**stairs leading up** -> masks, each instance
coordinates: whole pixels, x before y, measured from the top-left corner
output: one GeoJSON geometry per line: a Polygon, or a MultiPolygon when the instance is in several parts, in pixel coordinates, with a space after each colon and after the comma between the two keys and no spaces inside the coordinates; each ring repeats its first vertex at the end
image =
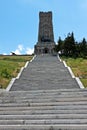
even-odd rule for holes
{"type": "Polygon", "coordinates": [[[40,90],[57,89],[66,89],[64,88],[70,89],[75,88],[79,88],[79,86],[75,79],[71,77],[69,70],[64,66],[63,62],[60,62],[57,57],[58,56],[42,55],[38,55],[34,60],[33,62],[29,63],[26,69],[25,68],[21,75],[19,79],[16,80],[12,86],[11,91],[25,91],[36,90],[40,90]]]}
{"type": "Polygon", "coordinates": [[[76,81],[70,74],[68,70],[64,65],[62,61],[61,63],[56,56],[44,55],[38,55],[34,60],[34,61],[28,64],[27,68],[24,69],[19,79],[16,79],[11,88],[9,92],[4,91],[0,91],[0,130],[87,130],[87,89],[81,89],[76,81]]]}
{"type": "Polygon", "coordinates": [[[8,92],[4,91],[0,92],[0,130],[87,130],[87,89],[58,89],[54,90],[42,90],[22,91],[10,91],[8,92]]]}

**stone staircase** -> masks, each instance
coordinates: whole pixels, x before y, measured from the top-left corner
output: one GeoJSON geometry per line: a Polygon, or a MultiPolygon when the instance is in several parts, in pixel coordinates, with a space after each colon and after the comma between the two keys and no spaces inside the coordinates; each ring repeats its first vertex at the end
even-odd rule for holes
{"type": "Polygon", "coordinates": [[[4,90],[0,91],[0,130],[87,130],[87,89],[80,89],[80,88],[77,82],[70,74],[68,70],[64,65],[64,64],[57,59],[57,57],[55,57],[47,55],[44,56],[40,55],[35,58],[33,62],[28,64],[27,68],[24,69],[19,79],[16,79],[9,92],[5,91],[4,90]]]}
{"type": "Polygon", "coordinates": [[[43,90],[23,91],[10,91],[8,92],[4,91],[0,92],[0,130],[87,130],[87,89],[61,89],[57,90],[43,90]]]}
{"type": "Polygon", "coordinates": [[[26,69],[25,68],[23,72],[20,77],[20,78],[15,81],[11,88],[11,91],[23,91],[38,90],[55,89],[66,89],[79,88],[79,86],[75,79],[71,77],[69,70],[64,66],[63,62],[60,62],[57,57],[58,56],[42,55],[38,55],[34,60],[33,62],[29,63],[26,69]]]}

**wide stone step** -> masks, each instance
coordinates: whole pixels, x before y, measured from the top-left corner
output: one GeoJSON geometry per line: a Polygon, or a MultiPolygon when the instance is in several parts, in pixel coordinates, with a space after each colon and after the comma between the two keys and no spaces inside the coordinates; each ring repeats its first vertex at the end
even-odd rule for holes
{"type": "Polygon", "coordinates": [[[55,119],[73,119],[71,120],[75,119],[79,119],[84,120],[82,119],[87,119],[87,113],[85,114],[49,114],[39,115],[41,114],[37,115],[0,115],[0,120],[3,120],[4,123],[4,120],[41,120],[46,119],[44,120],[50,119],[54,120],[55,119]]]}
{"type": "Polygon", "coordinates": [[[68,109],[62,110],[64,109],[60,110],[61,109],[57,110],[29,110],[31,111],[27,110],[15,111],[2,111],[0,112],[0,116],[3,115],[36,115],[39,114],[37,115],[46,114],[87,114],[87,110],[85,109],[74,109],[66,110],[68,109]]]}
{"type": "MultiPolygon", "coordinates": [[[[72,102],[73,106],[74,104],[74,100],[76,102],[87,101],[87,97],[72,97],[74,98],[70,97],[71,98],[67,97],[65,98],[63,97],[61,98],[54,99],[56,98],[49,99],[51,98],[45,99],[18,99],[20,100],[11,99],[5,100],[5,99],[0,101],[0,107],[4,106],[8,106],[6,105],[11,106],[12,105],[13,106],[17,106],[15,105],[19,106],[23,106],[21,105],[26,106],[26,105],[31,106],[36,106],[34,105],[39,106],[43,105],[41,106],[45,105],[44,106],[49,105],[53,106],[51,105],[61,105],[58,103],[63,102],[72,102]]],[[[63,103],[60,104],[63,105],[63,103]]]]}
{"type": "Polygon", "coordinates": [[[32,80],[32,81],[25,82],[25,79],[23,83],[23,80],[17,83],[13,83],[15,84],[12,86],[16,87],[20,86],[20,88],[18,88],[18,91],[22,90],[21,91],[23,90],[21,89],[27,90],[25,88],[29,89],[28,88],[30,89],[28,90],[39,90],[37,89],[41,90],[44,89],[42,90],[53,89],[55,88],[56,89],[60,88],[59,89],[63,88],[61,89],[65,88],[69,89],[74,87],[78,88],[77,87],[76,81],[66,81],[62,82],[61,80],[61,82],[53,80],[53,81],[46,80],[48,81],[45,83],[45,80],[39,81],[32,80]],[[56,81],[57,84],[56,85],[54,84],[56,81]],[[45,85],[49,85],[47,87],[47,89],[45,85]]]}
{"type": "Polygon", "coordinates": [[[4,99],[0,99],[0,103],[4,103],[2,104],[7,103],[32,103],[30,104],[35,103],[40,103],[44,104],[42,103],[47,104],[48,102],[48,105],[53,105],[53,104],[57,105],[58,103],[58,105],[65,104],[63,105],[68,104],[85,104],[86,105],[87,104],[86,99],[87,101],[87,97],[86,97],[83,95],[80,96],[82,97],[78,96],[74,97],[72,96],[68,97],[70,96],[66,96],[65,98],[61,96],[60,98],[60,96],[58,97],[55,96],[55,98],[49,97],[40,97],[42,98],[38,97],[35,99],[35,97],[31,98],[33,97],[29,98],[28,97],[24,97],[20,98],[22,97],[16,98],[15,97],[11,99],[9,96],[6,100],[6,96],[4,99]]]}
{"type": "Polygon", "coordinates": [[[85,89],[79,89],[81,88],[77,89],[78,88],[74,89],[76,88],[72,89],[65,89],[67,88],[63,89],[62,88],[60,89],[54,89],[50,90],[52,89],[44,90],[38,90],[24,91],[10,91],[8,92],[4,91],[0,92],[1,97],[3,94],[8,94],[6,95],[13,94],[11,95],[22,94],[42,94],[46,93],[44,94],[48,93],[46,94],[51,93],[51,94],[54,93],[64,93],[64,91],[67,95],[67,93],[71,93],[75,94],[73,92],[77,93],[81,92],[79,93],[83,92],[81,93],[86,93],[87,91],[86,87],[85,89]]]}
{"type": "Polygon", "coordinates": [[[39,124],[43,125],[46,124],[44,125],[48,124],[47,125],[51,124],[49,125],[54,124],[58,124],[56,125],[61,124],[75,124],[73,125],[78,124],[85,124],[86,126],[87,122],[87,119],[66,119],[68,120],[64,119],[39,119],[41,120],[35,119],[37,120],[0,120],[0,125],[16,125],[14,124],[19,125],[41,125],[39,124]]]}
{"type": "MultiPolygon", "coordinates": [[[[3,104],[3,105],[0,105],[1,108],[3,106],[3,107],[8,107],[9,106],[10,107],[10,106],[12,107],[13,106],[13,107],[21,107],[25,105],[26,107],[29,107],[29,110],[36,110],[39,109],[39,110],[73,110],[74,108],[75,110],[80,110],[80,109],[87,109],[87,105],[74,105],[74,104],[73,105],[69,105],[67,106],[67,105],[59,105],[59,106],[46,106],[46,105],[43,105],[43,106],[41,105],[42,107],[38,108],[40,105],[38,105],[38,107],[35,107],[33,108],[26,104],[22,104],[23,105],[13,104],[11,105],[11,104],[3,104]],[[9,105],[7,106],[7,105],[9,105]],[[42,108],[40,109],[40,108],[42,108]],[[43,107],[44,106],[44,107],[43,107]]],[[[36,105],[35,105],[36,106],[36,105]]],[[[1,111],[0,112],[1,112],[1,111]]]]}
{"type": "Polygon", "coordinates": [[[53,124],[49,125],[43,124],[45,125],[0,125],[0,130],[86,130],[87,128],[87,124],[66,124],[68,125],[64,124],[57,124],[51,125],[53,124]]]}
{"type": "Polygon", "coordinates": [[[44,89],[43,92],[39,91],[35,90],[37,91],[31,92],[33,91],[27,92],[29,91],[25,92],[27,91],[18,91],[4,92],[0,92],[0,98],[8,97],[6,98],[11,97],[15,98],[14,97],[16,98],[19,97],[40,97],[38,96],[43,97],[47,96],[45,97],[57,96],[63,96],[61,97],[65,96],[63,97],[68,96],[66,97],[73,96],[71,97],[76,96],[85,96],[85,98],[87,94],[87,90],[76,90],[72,91],[71,89],[71,92],[69,88],[69,91],[65,92],[67,91],[57,91],[57,89],[54,90],[56,91],[52,90],[54,91],[49,91],[49,93],[47,89],[47,93],[44,89]]]}
{"type": "Polygon", "coordinates": [[[77,101],[73,102],[54,102],[40,103],[27,103],[29,102],[23,103],[18,104],[20,103],[3,103],[3,105],[0,105],[0,111],[3,110],[3,111],[6,110],[15,110],[13,109],[17,110],[15,109],[20,110],[24,109],[27,110],[34,109],[32,110],[37,109],[42,109],[40,110],[45,109],[55,109],[56,107],[56,109],[60,107],[58,106],[62,107],[66,106],[64,107],[68,106],[66,107],[70,106],[68,107],[72,106],[71,107],[75,106],[73,107],[83,106],[81,107],[87,106],[87,101],[84,102],[84,101],[75,102],[77,101]]]}
{"type": "Polygon", "coordinates": [[[6,100],[10,100],[8,101],[14,100],[12,101],[17,100],[33,100],[38,99],[36,100],[41,99],[42,100],[43,98],[43,100],[47,99],[51,99],[49,100],[54,99],[52,100],[56,99],[60,98],[58,99],[67,98],[80,98],[78,97],[83,98],[83,97],[86,98],[87,97],[87,93],[83,93],[82,95],[82,93],[72,94],[73,93],[69,94],[63,94],[59,93],[61,94],[45,94],[47,95],[44,94],[40,95],[42,94],[34,95],[30,94],[25,96],[19,95],[15,96],[9,95],[6,96],[5,94],[3,97],[0,97],[0,102],[6,100]]]}
{"type": "Polygon", "coordinates": [[[66,105],[60,104],[62,105],[58,104],[60,105],[56,104],[58,105],[54,104],[50,104],[50,106],[47,104],[39,104],[37,103],[36,105],[36,103],[32,105],[32,102],[31,104],[27,103],[23,103],[19,104],[15,103],[8,103],[6,104],[0,104],[0,107],[9,107],[7,106],[12,107],[25,107],[23,106],[28,107],[29,107],[30,110],[34,109],[38,109],[38,107],[40,107],[39,110],[40,108],[43,109],[49,109],[53,110],[51,109],[58,110],[64,110],[67,109],[68,110],[79,109],[77,110],[82,109],[86,109],[87,107],[87,105],[83,104],[84,105],[78,104],[71,104],[73,105],[69,104],[71,105],[65,104],[66,105]],[[32,107],[33,105],[33,109],[32,107]],[[68,105],[68,106],[67,107],[67,105],[68,105]],[[37,106],[37,107],[36,108],[36,106],[37,106]]]}
{"type": "Polygon", "coordinates": [[[87,89],[76,89],[73,90],[71,89],[72,90],[68,89],[61,90],[60,88],[60,92],[58,89],[53,90],[55,89],[51,90],[42,90],[36,91],[38,90],[30,91],[13,91],[7,92],[3,91],[5,92],[0,92],[0,99],[7,98],[11,98],[9,97],[14,98],[40,98],[38,97],[42,98],[47,97],[45,98],[50,98],[53,97],[51,98],[56,97],[54,98],[59,97],[80,97],[78,96],[83,97],[81,96],[87,97],[87,89]]]}
{"type": "Polygon", "coordinates": [[[26,91],[31,90],[35,90],[40,89],[38,90],[45,89],[43,90],[50,89],[50,88],[49,88],[50,86],[51,88],[52,89],[54,89],[54,88],[55,87],[56,90],[57,89],[65,88],[70,89],[71,88],[72,89],[74,87],[78,87],[76,86],[71,85],[73,86],[71,86],[69,85],[65,87],[64,85],[58,87],[59,86],[56,87],[54,86],[52,85],[51,83],[52,86],[49,85],[49,86],[48,88],[43,88],[45,87],[43,85],[42,88],[37,86],[35,88],[34,86],[29,88],[30,87],[28,87],[25,85],[22,86],[22,84],[20,88],[17,88],[19,87],[14,85],[14,88],[11,89],[11,91],[15,91],[16,88],[19,92],[20,90],[23,91],[28,90],[26,91]],[[24,88],[24,86],[25,86],[25,87],[24,88]]]}
{"type": "MultiPolygon", "coordinates": [[[[31,82],[32,82],[32,85],[34,81],[36,84],[44,84],[51,83],[49,84],[53,83],[52,84],[56,85],[54,86],[56,87],[60,85],[62,86],[62,84],[66,83],[65,86],[66,86],[71,83],[72,86],[72,83],[74,87],[75,83],[75,79],[64,79],[64,78],[60,80],[54,79],[56,80],[48,79],[44,80],[46,79],[40,80],[33,79],[32,81],[30,80],[28,78],[26,82],[26,79],[21,79],[21,80],[17,82],[16,81],[14,85],[20,85],[18,84],[25,85],[23,84],[27,85],[28,83],[28,88],[31,82]],[[54,84],[55,83],[55,82],[59,84],[55,84],[57,85],[54,84]],[[47,81],[47,82],[44,81],[48,80],[47,81]]],[[[39,87],[39,86],[38,85],[38,87],[39,87]]],[[[41,86],[40,85],[40,87],[41,87],[41,86]]],[[[44,85],[44,87],[45,87],[45,86],[44,85]]]]}

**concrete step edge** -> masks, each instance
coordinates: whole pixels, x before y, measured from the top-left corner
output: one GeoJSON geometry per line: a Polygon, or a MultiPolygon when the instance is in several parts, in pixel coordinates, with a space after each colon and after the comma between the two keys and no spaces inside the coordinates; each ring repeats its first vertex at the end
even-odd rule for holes
{"type": "Polygon", "coordinates": [[[46,114],[40,115],[42,114],[37,115],[39,114],[35,115],[0,115],[0,121],[3,120],[3,121],[8,120],[41,120],[44,119],[44,120],[48,119],[46,120],[50,119],[54,120],[55,119],[87,119],[87,113],[85,114],[75,114],[71,113],[73,114],[46,114]]]}
{"type": "Polygon", "coordinates": [[[66,110],[59,108],[61,109],[54,110],[56,109],[52,110],[29,110],[31,111],[28,110],[24,111],[26,110],[20,111],[0,111],[0,115],[36,115],[39,114],[37,115],[46,114],[87,114],[87,109],[86,111],[87,108],[77,109],[79,108],[75,109],[70,108],[72,109],[64,109],[66,110]]]}
{"type": "Polygon", "coordinates": [[[86,102],[87,101],[87,97],[81,97],[77,98],[79,97],[75,98],[68,98],[70,97],[66,98],[62,98],[60,97],[56,99],[55,98],[51,99],[30,99],[26,100],[28,99],[23,100],[25,99],[21,100],[22,99],[18,100],[13,99],[5,100],[1,100],[0,103],[0,107],[7,106],[12,106],[10,105],[14,106],[18,105],[16,106],[28,106],[32,105],[33,106],[38,105],[42,106],[40,105],[45,105],[49,104],[47,105],[55,104],[55,105],[59,103],[63,104],[63,102],[72,102],[73,105],[75,101],[76,102],[86,102]]]}
{"type": "Polygon", "coordinates": [[[16,106],[12,105],[14,106],[8,106],[8,104],[5,105],[0,107],[0,112],[3,111],[21,111],[25,110],[23,111],[37,110],[57,110],[62,109],[60,110],[69,109],[78,109],[78,110],[83,108],[83,109],[87,108],[87,105],[83,104],[82,105],[80,104],[64,104],[66,105],[62,104],[44,104],[40,105],[38,104],[34,106],[31,104],[29,105],[31,106],[26,106],[22,105],[24,106],[18,105],[20,106],[14,105],[16,106]]]}
{"type": "Polygon", "coordinates": [[[2,94],[4,95],[0,96],[0,100],[5,99],[3,98],[8,99],[12,98],[19,99],[24,99],[24,98],[28,99],[32,99],[36,98],[34,99],[39,98],[58,98],[58,97],[62,98],[66,97],[64,98],[68,97],[66,98],[70,97],[68,98],[81,97],[87,97],[87,93],[73,93],[75,94],[71,93],[60,93],[46,94],[37,94],[39,95],[35,94],[30,94],[32,95],[24,94],[19,95],[15,94],[17,95],[12,94],[14,95],[7,93],[9,94],[2,94]]]}
{"type": "MultiPolygon", "coordinates": [[[[80,91],[84,91],[82,92],[87,91],[87,89],[85,87],[84,89],[76,88],[77,89],[73,88],[71,89],[54,89],[48,90],[50,89],[44,90],[37,90],[23,91],[10,91],[7,93],[11,93],[9,92],[14,93],[22,93],[20,92],[27,93],[44,93],[42,92],[46,93],[59,92],[71,92],[75,91],[73,92],[80,91]]],[[[4,90],[4,92],[5,92],[5,91],[4,90]]],[[[2,92],[1,91],[1,93],[2,93],[2,92]]]]}
{"type": "Polygon", "coordinates": [[[25,105],[21,106],[20,105],[18,106],[13,106],[15,105],[11,106],[6,105],[8,106],[4,106],[0,107],[0,111],[8,111],[17,110],[15,111],[20,110],[18,111],[23,110],[32,110],[30,109],[35,110],[36,110],[39,109],[37,110],[44,109],[42,110],[47,109],[52,109],[56,108],[57,110],[58,106],[63,106],[61,107],[66,106],[64,107],[68,106],[66,107],[70,106],[68,107],[72,106],[70,107],[74,106],[78,106],[77,107],[81,106],[85,107],[83,106],[87,106],[87,102],[72,102],[74,103],[70,102],[58,102],[54,103],[56,102],[52,103],[48,102],[50,103],[45,103],[41,104],[43,103],[39,104],[36,104],[36,107],[33,103],[31,104],[29,105],[31,106],[23,106],[25,105]]]}
{"type": "Polygon", "coordinates": [[[49,124],[47,125],[52,124],[87,124],[87,119],[47,119],[33,120],[35,119],[31,120],[25,120],[27,119],[23,120],[16,120],[12,119],[14,120],[0,120],[0,125],[30,125],[28,124],[32,125],[33,123],[33,125],[37,124],[35,125],[46,124],[44,125],[49,124]]]}
{"type": "Polygon", "coordinates": [[[54,125],[50,124],[52,125],[0,125],[0,130],[86,130],[87,128],[87,124],[81,125],[83,124],[64,124],[60,125],[62,124],[54,125]]]}

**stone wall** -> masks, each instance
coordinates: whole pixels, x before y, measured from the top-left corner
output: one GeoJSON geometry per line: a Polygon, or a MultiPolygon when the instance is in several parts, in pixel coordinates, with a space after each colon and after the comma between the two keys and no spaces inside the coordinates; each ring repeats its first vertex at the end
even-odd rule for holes
{"type": "Polygon", "coordinates": [[[52,19],[52,12],[40,12],[39,15],[39,24],[38,37],[38,41],[36,45],[35,46],[35,54],[49,53],[53,53],[55,45],[54,38],[53,28],[52,19]]]}

